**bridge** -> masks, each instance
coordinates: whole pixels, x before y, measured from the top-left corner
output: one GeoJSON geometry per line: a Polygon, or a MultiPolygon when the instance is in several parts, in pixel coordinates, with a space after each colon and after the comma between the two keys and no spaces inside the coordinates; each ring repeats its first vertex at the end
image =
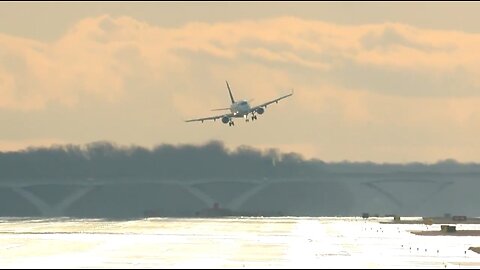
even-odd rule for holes
{"type": "MultiPolygon", "coordinates": [[[[402,212],[414,215],[416,210],[436,211],[440,214],[460,208],[453,203],[453,208],[443,205],[444,197],[448,195],[449,201],[464,200],[467,195],[467,203],[480,203],[477,193],[469,195],[468,190],[480,190],[476,176],[434,177],[400,177],[390,174],[382,174],[373,176],[336,176],[319,179],[308,178],[292,179],[209,179],[187,180],[126,179],[86,179],[82,181],[64,181],[60,179],[35,181],[26,179],[0,182],[0,187],[4,192],[11,193],[30,205],[43,217],[71,216],[70,210],[80,203],[86,204],[85,200],[93,200],[100,205],[110,198],[106,194],[115,194],[116,188],[121,187],[122,195],[115,200],[119,207],[128,208],[127,203],[138,204],[137,209],[148,207],[149,203],[156,203],[155,194],[156,190],[164,200],[157,202],[165,208],[179,207],[178,202],[186,199],[193,202],[184,207],[186,212],[210,207],[222,197],[221,207],[239,211],[247,207],[252,208],[251,201],[287,208],[292,210],[289,214],[296,215],[295,210],[302,215],[309,214],[309,208],[314,216],[321,212],[314,210],[316,206],[323,209],[325,213],[342,215],[359,214],[366,211],[402,212]],[[50,200],[48,194],[55,194],[56,200],[50,200]],[[65,187],[58,192],[54,191],[59,186],[65,187]],[[336,208],[330,212],[329,206],[336,208]],[[169,204],[168,196],[173,203],[169,204]],[[136,190],[130,194],[129,190],[136,190]],[[142,193],[149,194],[144,197],[142,193]]],[[[5,202],[1,202],[14,208],[16,202],[5,202]]],[[[480,215],[473,207],[468,214],[480,215]]],[[[92,202],[89,207],[97,204],[92,202]]]]}

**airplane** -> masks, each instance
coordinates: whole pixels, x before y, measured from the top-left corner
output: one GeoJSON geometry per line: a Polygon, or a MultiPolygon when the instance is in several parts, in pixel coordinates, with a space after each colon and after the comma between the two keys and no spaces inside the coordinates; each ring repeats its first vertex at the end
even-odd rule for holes
{"type": "Polygon", "coordinates": [[[217,119],[221,119],[222,123],[227,124],[228,122],[229,126],[234,126],[233,118],[244,118],[249,123],[249,114],[251,114],[251,120],[253,121],[257,119],[257,114],[263,114],[268,105],[275,103],[283,99],[293,95],[293,88],[291,93],[277,98],[259,105],[252,107],[247,100],[235,101],[230,88],[227,80],[226,83],[227,87],[231,100],[231,104],[229,108],[214,109],[211,111],[226,110],[230,110],[230,113],[223,114],[209,117],[186,120],[184,122],[190,122],[199,121],[203,123],[204,121],[211,120],[216,121],[217,119]]]}

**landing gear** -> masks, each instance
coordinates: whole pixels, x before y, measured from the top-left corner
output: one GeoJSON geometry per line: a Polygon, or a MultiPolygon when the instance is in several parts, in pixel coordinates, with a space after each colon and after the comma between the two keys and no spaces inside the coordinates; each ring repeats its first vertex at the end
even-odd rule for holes
{"type": "Polygon", "coordinates": [[[230,125],[228,126],[234,126],[234,122],[232,121],[231,120],[228,124],[230,125]]]}
{"type": "Polygon", "coordinates": [[[257,119],[257,116],[256,115],[252,115],[251,120],[252,118],[252,121],[257,119]]]}

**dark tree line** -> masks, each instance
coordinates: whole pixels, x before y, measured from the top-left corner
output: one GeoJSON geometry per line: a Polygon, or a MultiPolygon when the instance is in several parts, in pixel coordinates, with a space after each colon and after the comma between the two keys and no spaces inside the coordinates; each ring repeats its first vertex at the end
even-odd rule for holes
{"type": "Polygon", "coordinates": [[[93,178],[139,178],[162,179],[176,179],[232,177],[290,177],[303,174],[307,171],[316,171],[315,166],[303,160],[299,155],[292,153],[282,154],[275,150],[264,152],[246,146],[242,146],[231,152],[220,142],[214,141],[199,146],[191,145],[181,145],[177,146],[164,144],[151,149],[135,146],[119,146],[109,142],[97,142],[81,146],[72,145],[54,146],[47,148],[31,148],[21,151],[0,153],[0,179],[64,178],[75,180],[93,178]]]}
{"type": "Polygon", "coordinates": [[[247,146],[242,146],[232,151],[228,150],[221,141],[214,141],[201,145],[175,145],[163,144],[150,149],[137,146],[121,146],[108,142],[97,142],[88,144],[84,146],[72,145],[65,145],[40,148],[29,148],[25,150],[13,152],[0,152],[0,180],[27,179],[49,179],[53,178],[78,181],[101,178],[116,179],[120,178],[162,180],[212,178],[265,178],[269,179],[303,177],[318,177],[334,174],[416,173],[480,173],[480,165],[473,163],[463,164],[450,159],[432,164],[413,163],[403,164],[380,164],[369,162],[348,162],[326,163],[318,159],[306,160],[296,153],[281,153],[275,149],[263,151],[247,146]]]}

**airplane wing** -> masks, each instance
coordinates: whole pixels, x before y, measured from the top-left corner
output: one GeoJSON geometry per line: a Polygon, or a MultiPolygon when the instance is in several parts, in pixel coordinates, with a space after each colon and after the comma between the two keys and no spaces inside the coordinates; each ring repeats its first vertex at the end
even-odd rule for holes
{"type": "Polygon", "coordinates": [[[189,122],[200,121],[203,123],[205,121],[211,120],[216,121],[218,119],[220,119],[226,116],[227,117],[233,117],[233,114],[229,113],[230,114],[225,114],[214,116],[202,118],[193,119],[185,120],[185,122],[189,122]]]}
{"type": "Polygon", "coordinates": [[[269,104],[276,103],[281,100],[288,97],[293,95],[293,88],[291,93],[280,97],[270,101],[264,103],[253,107],[252,106],[251,111],[254,111],[259,108],[264,107],[266,108],[269,104]]]}

